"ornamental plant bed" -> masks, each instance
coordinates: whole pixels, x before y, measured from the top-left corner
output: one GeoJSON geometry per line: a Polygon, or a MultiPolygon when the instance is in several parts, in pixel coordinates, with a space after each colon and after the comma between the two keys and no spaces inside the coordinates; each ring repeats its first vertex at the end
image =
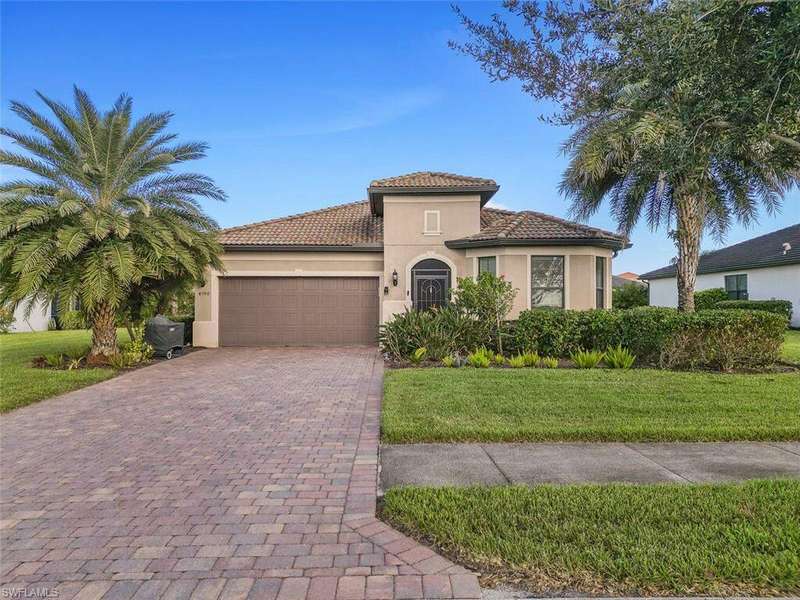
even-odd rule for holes
{"type": "MultiPolygon", "coordinates": [[[[152,356],[129,364],[115,366],[111,363],[97,364],[88,363],[86,359],[88,349],[79,356],[71,356],[67,354],[53,355],[42,355],[34,357],[31,362],[32,368],[57,371],[92,370],[113,368],[115,372],[124,372],[131,371],[157,363],[169,360],[163,357],[152,356]],[[60,361],[56,359],[60,357],[60,361]]],[[[199,349],[190,346],[186,346],[181,353],[175,355],[171,360],[175,360],[191,353],[199,349]]]]}
{"type": "MultiPolygon", "coordinates": [[[[586,310],[539,309],[523,311],[516,321],[504,321],[497,340],[503,340],[505,357],[528,353],[557,358],[559,366],[571,366],[575,354],[582,351],[621,347],[634,355],[637,366],[655,366],[671,370],[710,370],[734,372],[767,372],[791,369],[780,365],[787,321],[785,316],[765,311],[734,309],[706,310],[695,313],[682,313],[672,308],[642,307],[626,310],[586,310]]],[[[412,311],[399,315],[382,327],[380,343],[389,360],[399,367],[412,363],[438,362],[473,353],[482,348],[495,352],[499,347],[468,312],[462,311],[455,305],[432,311],[420,312],[412,311]],[[421,359],[415,354],[425,351],[421,359]]]]}

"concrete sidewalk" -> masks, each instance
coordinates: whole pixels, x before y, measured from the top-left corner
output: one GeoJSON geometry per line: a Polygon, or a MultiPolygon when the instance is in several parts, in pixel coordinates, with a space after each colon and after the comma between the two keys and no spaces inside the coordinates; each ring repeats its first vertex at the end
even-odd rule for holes
{"type": "Polygon", "coordinates": [[[800,442],[766,443],[738,442],[734,443],[537,443],[515,444],[427,444],[385,445],[381,447],[381,488],[386,489],[399,485],[488,485],[553,483],[557,484],[580,483],[700,483],[736,481],[759,478],[800,478],[800,442]]]}

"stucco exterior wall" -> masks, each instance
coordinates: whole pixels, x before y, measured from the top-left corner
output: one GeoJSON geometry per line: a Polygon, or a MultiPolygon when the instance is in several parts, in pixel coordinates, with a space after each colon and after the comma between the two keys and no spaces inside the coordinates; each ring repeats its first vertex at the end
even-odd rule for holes
{"type": "Polygon", "coordinates": [[[452,285],[455,286],[458,277],[473,276],[472,263],[467,260],[464,250],[451,250],[445,246],[445,241],[468,236],[480,231],[480,195],[449,196],[384,196],[384,280],[389,284],[389,294],[384,297],[382,321],[389,320],[393,314],[402,312],[411,306],[411,269],[418,262],[427,258],[439,259],[449,265],[452,273],[452,285]],[[439,232],[425,232],[425,211],[438,212],[439,232]],[[398,275],[398,286],[391,285],[392,275],[396,271],[398,275]]]}
{"type": "Polygon", "coordinates": [[[195,320],[193,328],[193,341],[196,346],[215,347],[219,346],[219,278],[226,276],[363,276],[376,276],[379,280],[379,291],[383,299],[383,261],[381,252],[232,252],[223,254],[222,259],[225,268],[224,272],[209,270],[205,279],[205,285],[195,290],[195,320]]]}
{"type": "MultiPolygon", "coordinates": [[[[700,291],[713,288],[725,288],[725,275],[747,274],[748,282],[748,293],[749,299],[756,300],[778,299],[791,301],[793,305],[793,313],[791,323],[792,327],[800,327],[800,265],[787,265],[776,267],[737,270],[717,273],[701,274],[697,276],[695,290],[700,291]]],[[[654,279],[649,282],[650,305],[654,306],[677,307],[678,302],[677,289],[677,279],[673,278],[654,279]]]]}
{"type": "Polygon", "coordinates": [[[474,264],[473,269],[477,269],[477,257],[493,256],[497,257],[497,274],[505,277],[518,291],[510,316],[516,319],[521,311],[530,308],[531,299],[530,256],[565,256],[565,288],[564,292],[565,308],[572,309],[595,309],[595,258],[599,256],[606,258],[605,287],[606,298],[605,305],[608,309],[611,305],[612,250],[588,246],[511,246],[493,248],[466,249],[467,256],[474,264]]]}
{"type": "Polygon", "coordinates": [[[341,276],[365,275],[378,277],[381,304],[380,321],[385,322],[412,306],[411,270],[419,261],[430,258],[441,260],[450,267],[453,287],[459,277],[474,277],[477,272],[477,257],[496,256],[497,274],[505,277],[518,291],[510,316],[515,319],[522,310],[529,308],[531,300],[530,277],[532,255],[556,255],[565,257],[565,308],[595,308],[595,256],[608,258],[606,273],[607,307],[611,302],[611,250],[585,246],[515,246],[464,250],[447,248],[445,241],[466,237],[480,231],[480,196],[476,194],[457,195],[383,196],[384,252],[231,252],[223,255],[224,273],[209,271],[205,285],[196,291],[195,302],[194,343],[199,346],[216,347],[219,341],[219,278],[225,276],[341,276]],[[392,284],[395,271],[397,275],[397,285],[392,284]]]}

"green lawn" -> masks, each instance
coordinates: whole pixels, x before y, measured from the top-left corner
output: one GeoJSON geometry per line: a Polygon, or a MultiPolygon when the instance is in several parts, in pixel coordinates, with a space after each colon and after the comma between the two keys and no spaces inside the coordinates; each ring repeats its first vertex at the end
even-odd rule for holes
{"type": "Polygon", "coordinates": [[[782,349],[782,358],[787,361],[795,363],[800,363],[800,330],[788,330],[786,333],[785,342],[782,349]]]}
{"type": "Polygon", "coordinates": [[[612,485],[444,488],[392,488],[385,495],[382,516],[398,528],[443,550],[447,555],[482,572],[490,580],[505,579],[524,584],[531,592],[546,593],[575,591],[596,594],[774,595],[800,593],[800,481],[756,481],[743,484],[707,485],[612,485]]]}
{"type": "MultiPolygon", "coordinates": [[[[5,412],[59,394],[86,386],[112,377],[115,373],[111,368],[79,369],[70,371],[32,368],[31,362],[34,357],[46,354],[66,352],[90,346],[91,336],[89,330],[70,330],[0,335],[0,412],[5,412]]],[[[118,330],[118,337],[127,341],[128,337],[124,330],[118,330]]]]}
{"type": "Polygon", "coordinates": [[[663,441],[800,440],[800,373],[760,374],[719,374],[636,369],[627,371],[603,369],[436,369],[394,369],[385,374],[385,395],[382,410],[382,438],[385,443],[468,441],[663,441]]]}

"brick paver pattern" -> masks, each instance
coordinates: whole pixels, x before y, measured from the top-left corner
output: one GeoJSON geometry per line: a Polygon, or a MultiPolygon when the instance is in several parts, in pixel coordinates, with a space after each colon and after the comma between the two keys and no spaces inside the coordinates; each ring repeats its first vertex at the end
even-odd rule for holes
{"type": "Polygon", "coordinates": [[[145,368],[2,416],[2,488],[0,492],[0,581],[6,590],[57,590],[59,599],[142,598],[370,599],[479,598],[477,577],[375,518],[382,363],[375,348],[265,348],[207,350],[145,368]]]}

